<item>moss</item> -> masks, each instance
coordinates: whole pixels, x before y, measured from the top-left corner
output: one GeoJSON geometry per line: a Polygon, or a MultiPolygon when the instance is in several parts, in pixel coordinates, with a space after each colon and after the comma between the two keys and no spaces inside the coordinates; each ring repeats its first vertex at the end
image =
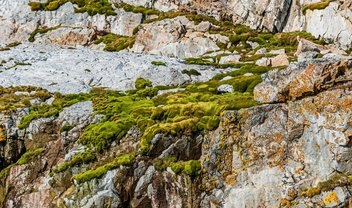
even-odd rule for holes
{"type": "Polygon", "coordinates": [[[189,69],[191,70],[184,69],[183,71],[182,69],[182,74],[188,74],[186,75],[193,76],[191,75],[195,76],[199,76],[202,74],[200,73],[196,70],[194,69],[189,69]]]}
{"type": "Polygon", "coordinates": [[[32,121],[39,118],[44,118],[52,116],[57,116],[61,111],[64,108],[79,102],[85,101],[91,98],[89,94],[84,94],[68,95],[62,96],[58,94],[57,93],[56,98],[52,104],[52,105],[45,104],[41,105],[35,105],[30,107],[30,114],[27,115],[22,118],[20,124],[17,126],[21,129],[27,128],[31,121],[32,121]]]}
{"type": "Polygon", "coordinates": [[[336,174],[328,180],[323,182],[319,182],[317,186],[306,190],[300,194],[301,196],[306,197],[312,198],[314,196],[322,193],[323,192],[331,191],[332,190],[337,187],[340,187],[352,185],[352,176],[347,175],[343,174],[336,174]]]}
{"type": "Polygon", "coordinates": [[[135,87],[137,90],[141,90],[146,88],[148,87],[152,87],[152,82],[143,78],[137,78],[135,82],[135,87]]]}
{"type": "Polygon", "coordinates": [[[0,47],[0,51],[3,51],[10,50],[10,48],[17,46],[21,44],[21,42],[13,42],[8,44],[4,47],[0,47]]]}
{"type": "Polygon", "coordinates": [[[184,173],[192,177],[196,177],[197,176],[201,173],[202,169],[202,165],[201,165],[200,161],[196,160],[191,160],[184,163],[184,168],[183,173],[184,173]]]}
{"type": "Polygon", "coordinates": [[[21,157],[16,163],[16,165],[21,165],[26,164],[35,157],[37,157],[43,150],[44,149],[41,148],[37,149],[37,150],[24,153],[21,157]]]}
{"type": "Polygon", "coordinates": [[[61,7],[64,3],[70,2],[77,5],[79,7],[75,9],[76,14],[77,13],[83,13],[87,12],[88,14],[92,16],[98,14],[104,14],[108,16],[111,15],[116,15],[116,14],[111,4],[108,0],[49,0],[43,3],[39,2],[31,2],[28,4],[31,8],[32,11],[44,10],[48,11],[52,11],[56,10],[61,7]]]}
{"type": "Polygon", "coordinates": [[[307,11],[310,10],[312,11],[317,10],[322,10],[329,6],[330,3],[336,0],[324,0],[321,2],[314,3],[306,5],[302,8],[303,15],[304,13],[305,15],[307,11]]]}
{"type": "Polygon", "coordinates": [[[159,66],[166,66],[166,63],[164,62],[158,61],[157,61],[150,62],[154,65],[159,66]]]}
{"type": "Polygon", "coordinates": [[[15,163],[8,166],[0,171],[0,180],[7,176],[9,173],[11,168],[17,165],[23,165],[28,163],[33,160],[40,155],[43,151],[42,147],[33,151],[28,151],[22,155],[20,159],[15,163]]]}
{"type": "Polygon", "coordinates": [[[166,170],[167,167],[170,167],[175,174],[180,174],[182,173],[190,176],[194,178],[200,175],[202,171],[202,166],[199,160],[179,161],[177,161],[177,157],[170,156],[161,159],[157,158],[153,160],[153,164],[156,168],[157,170],[162,171],[166,170]]]}
{"type": "Polygon", "coordinates": [[[75,180],[78,184],[83,183],[91,180],[95,178],[99,178],[101,177],[107,172],[111,170],[115,169],[120,166],[125,165],[123,166],[129,165],[132,163],[135,157],[135,153],[130,153],[128,154],[124,154],[119,156],[113,161],[109,163],[95,169],[89,170],[79,174],[72,177],[72,180],[75,180]]]}
{"type": "Polygon", "coordinates": [[[37,98],[44,100],[50,97],[50,93],[46,90],[41,89],[36,87],[12,87],[6,88],[0,87],[0,112],[2,113],[6,113],[10,111],[14,110],[17,108],[26,107],[30,106],[29,100],[37,98]],[[15,94],[15,92],[25,92],[22,94],[15,94]]]}
{"type": "Polygon", "coordinates": [[[31,8],[32,11],[37,11],[45,9],[43,8],[43,4],[39,2],[29,2],[28,4],[31,8]]]}
{"type": "Polygon", "coordinates": [[[61,128],[60,132],[65,132],[69,131],[75,127],[75,125],[65,125],[61,128]]]}
{"type": "Polygon", "coordinates": [[[133,37],[129,37],[116,35],[111,33],[107,34],[95,41],[95,45],[96,44],[104,43],[106,45],[104,49],[104,50],[112,52],[116,52],[132,47],[135,41],[135,38],[133,37]]]}
{"type": "Polygon", "coordinates": [[[71,167],[76,166],[82,164],[88,163],[93,161],[96,159],[96,155],[94,151],[90,150],[86,150],[85,152],[74,155],[72,159],[68,161],[67,161],[60,165],[50,173],[51,175],[51,176],[56,173],[64,172],[65,171],[71,167]]]}
{"type": "Polygon", "coordinates": [[[41,28],[42,29],[38,28],[36,29],[31,33],[29,38],[28,39],[29,42],[34,42],[35,40],[35,36],[38,34],[44,34],[50,31],[55,30],[61,27],[61,25],[60,25],[53,27],[51,27],[47,28],[49,27],[41,28]]]}

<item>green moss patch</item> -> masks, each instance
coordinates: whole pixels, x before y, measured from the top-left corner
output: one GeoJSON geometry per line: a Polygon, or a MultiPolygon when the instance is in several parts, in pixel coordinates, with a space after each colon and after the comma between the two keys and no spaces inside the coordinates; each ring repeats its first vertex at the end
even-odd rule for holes
{"type": "Polygon", "coordinates": [[[312,11],[317,10],[322,10],[329,6],[330,3],[336,0],[324,0],[321,2],[314,3],[306,5],[302,8],[303,15],[304,13],[305,15],[307,11],[310,10],[312,11]]]}
{"type": "Polygon", "coordinates": [[[36,29],[31,33],[29,38],[28,39],[29,42],[34,42],[35,40],[35,36],[38,34],[44,34],[50,31],[55,30],[61,27],[61,25],[57,25],[59,26],[52,27],[38,28],[36,29]]]}
{"type": "Polygon", "coordinates": [[[56,10],[68,2],[70,2],[78,6],[75,10],[76,13],[83,13],[87,12],[88,14],[92,16],[98,14],[112,15],[116,15],[116,14],[111,4],[108,0],[47,0],[49,1],[43,3],[39,2],[31,2],[27,4],[31,7],[32,12],[33,11],[38,11],[43,10],[48,11],[52,11],[56,10]]]}
{"type": "Polygon", "coordinates": [[[17,108],[29,107],[31,105],[29,101],[33,99],[40,98],[41,100],[45,100],[51,96],[49,92],[46,90],[41,89],[36,87],[10,87],[8,88],[0,87],[0,112],[5,114],[17,108]],[[15,94],[15,92],[23,92],[19,94],[15,94]]]}
{"type": "Polygon", "coordinates": [[[21,42],[13,42],[8,44],[4,47],[0,47],[0,51],[4,51],[9,50],[13,47],[17,46],[21,44],[21,42]]]}
{"type": "Polygon", "coordinates": [[[133,160],[134,160],[135,154],[134,153],[130,153],[128,154],[124,154],[119,156],[113,161],[103,166],[99,167],[95,169],[89,170],[79,174],[73,176],[72,179],[73,180],[80,184],[91,180],[94,178],[98,178],[102,177],[105,173],[111,170],[115,169],[120,166],[126,166],[132,164],[133,160]]]}
{"type": "Polygon", "coordinates": [[[32,121],[39,118],[44,118],[52,116],[56,116],[61,112],[63,108],[67,107],[79,102],[85,101],[90,99],[90,95],[89,94],[85,94],[65,95],[63,96],[58,93],[56,93],[54,102],[50,105],[46,104],[38,105],[34,105],[30,107],[30,114],[27,115],[22,118],[20,124],[17,126],[21,129],[27,128],[31,121],[32,121]]]}
{"type": "Polygon", "coordinates": [[[323,182],[317,183],[319,184],[315,187],[308,189],[301,193],[301,196],[306,197],[312,198],[314,196],[322,193],[323,192],[331,191],[332,190],[337,187],[341,187],[348,186],[352,185],[352,176],[343,174],[336,174],[328,180],[323,182]]]}
{"type": "Polygon", "coordinates": [[[108,34],[103,36],[94,42],[97,44],[103,43],[106,45],[104,49],[104,50],[112,52],[117,52],[122,50],[128,48],[132,47],[135,41],[135,38],[133,37],[129,37],[116,35],[111,33],[108,34]]]}

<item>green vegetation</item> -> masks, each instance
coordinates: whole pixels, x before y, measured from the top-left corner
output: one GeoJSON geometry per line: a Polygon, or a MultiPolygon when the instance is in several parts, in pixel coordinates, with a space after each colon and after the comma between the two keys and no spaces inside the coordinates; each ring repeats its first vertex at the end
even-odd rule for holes
{"type": "Polygon", "coordinates": [[[96,156],[94,152],[90,150],[85,151],[74,156],[73,157],[71,160],[65,162],[57,167],[58,168],[54,170],[50,173],[52,177],[53,174],[63,172],[71,167],[86,163],[88,163],[94,161],[96,158],[96,156]]]}
{"type": "Polygon", "coordinates": [[[55,99],[52,105],[45,104],[39,105],[34,105],[30,107],[30,114],[27,115],[23,117],[18,127],[21,129],[27,128],[31,121],[32,121],[39,118],[44,118],[52,116],[57,116],[61,111],[64,108],[79,102],[85,101],[91,98],[89,94],[84,94],[66,95],[62,96],[61,94],[57,93],[55,95],[55,99]]]}
{"type": "Polygon", "coordinates": [[[52,11],[56,10],[61,7],[64,3],[70,2],[78,6],[78,8],[74,10],[77,13],[83,13],[87,12],[88,14],[92,16],[98,14],[112,15],[116,15],[113,8],[111,4],[108,0],[46,0],[48,1],[43,3],[39,2],[31,2],[27,4],[31,7],[32,12],[33,11],[40,11],[38,10],[52,11]]]}
{"type": "Polygon", "coordinates": [[[135,157],[135,153],[130,153],[128,154],[124,154],[119,156],[113,161],[109,163],[95,169],[89,170],[79,174],[72,177],[72,180],[74,180],[78,183],[83,183],[89,181],[94,178],[99,178],[103,176],[104,174],[110,170],[116,169],[118,167],[123,165],[125,166],[130,165],[133,161],[135,157]]]}
{"type": "Polygon", "coordinates": [[[157,61],[150,62],[154,65],[159,66],[166,66],[166,63],[164,62],[158,61],[157,61]]]}
{"type": "Polygon", "coordinates": [[[103,43],[106,45],[104,49],[104,50],[112,52],[114,51],[117,52],[122,50],[128,48],[132,47],[135,41],[135,39],[134,37],[130,37],[120,36],[110,33],[108,34],[103,36],[94,42],[97,44],[103,43]]]}
{"type": "Polygon", "coordinates": [[[60,25],[53,27],[51,27],[47,28],[49,27],[39,29],[39,28],[36,29],[31,33],[29,38],[28,39],[29,42],[34,42],[35,40],[35,36],[38,34],[44,34],[50,31],[55,30],[61,27],[61,25],[60,25]]]}
{"type": "Polygon", "coordinates": [[[343,174],[336,174],[328,180],[323,182],[317,183],[319,184],[315,187],[308,189],[301,193],[301,196],[306,197],[312,198],[314,196],[322,193],[323,192],[331,191],[332,190],[337,187],[341,187],[348,186],[352,185],[352,176],[343,174]]]}
{"type": "Polygon", "coordinates": [[[0,113],[6,113],[10,111],[14,110],[17,108],[26,107],[30,106],[30,104],[29,100],[37,98],[44,100],[50,97],[50,93],[46,90],[41,89],[36,87],[10,87],[8,88],[0,87],[0,113]],[[15,92],[24,92],[21,94],[15,94],[15,92]],[[29,92],[34,92],[32,93],[29,92]]]}
{"type": "Polygon", "coordinates": [[[74,125],[65,125],[61,128],[60,132],[65,132],[69,131],[75,127],[74,125]]]}
{"type": "Polygon", "coordinates": [[[195,76],[200,76],[201,75],[198,71],[194,69],[189,69],[191,70],[184,69],[183,71],[182,69],[182,74],[186,74],[190,76],[192,75],[195,76]]]}
{"type": "Polygon", "coordinates": [[[137,90],[141,90],[146,88],[148,87],[152,87],[152,82],[143,78],[137,78],[136,82],[135,83],[135,87],[137,90]]]}
{"type": "Polygon", "coordinates": [[[23,165],[28,163],[34,159],[36,157],[40,155],[40,154],[43,150],[44,149],[40,148],[33,151],[29,151],[23,154],[19,160],[15,163],[8,166],[4,169],[0,171],[0,179],[1,179],[8,175],[9,172],[11,168],[17,165],[23,165]]]}
{"type": "Polygon", "coordinates": [[[4,47],[0,47],[0,51],[10,50],[10,48],[17,46],[21,44],[21,42],[13,42],[8,44],[4,47]]]}
{"type": "Polygon", "coordinates": [[[330,3],[336,0],[324,0],[321,2],[314,3],[306,5],[302,8],[303,15],[304,13],[305,15],[307,11],[310,10],[314,11],[315,10],[320,10],[324,9],[329,6],[330,3]]]}
{"type": "Polygon", "coordinates": [[[196,177],[201,174],[202,170],[202,166],[200,162],[201,161],[196,160],[182,161],[177,161],[177,158],[173,157],[166,157],[162,159],[158,158],[157,158],[153,160],[153,164],[156,168],[157,170],[162,171],[169,167],[177,174],[183,173],[192,177],[196,177]]]}

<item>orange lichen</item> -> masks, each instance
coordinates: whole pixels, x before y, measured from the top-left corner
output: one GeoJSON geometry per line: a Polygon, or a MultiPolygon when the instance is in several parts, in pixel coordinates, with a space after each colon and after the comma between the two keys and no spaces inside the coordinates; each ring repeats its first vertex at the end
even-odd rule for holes
{"type": "Polygon", "coordinates": [[[4,131],[0,126],[0,142],[7,140],[6,139],[4,135],[4,131]]]}
{"type": "Polygon", "coordinates": [[[338,198],[336,193],[335,192],[331,192],[327,197],[323,199],[324,204],[328,205],[334,203],[337,205],[339,204],[338,198]]]}

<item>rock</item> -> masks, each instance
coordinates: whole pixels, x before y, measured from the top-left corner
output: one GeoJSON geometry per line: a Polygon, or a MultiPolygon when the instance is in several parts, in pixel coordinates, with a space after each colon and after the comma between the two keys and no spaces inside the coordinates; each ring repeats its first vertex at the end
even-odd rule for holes
{"type": "Polygon", "coordinates": [[[271,66],[274,67],[284,66],[288,66],[290,62],[289,63],[288,56],[285,54],[281,55],[279,55],[272,58],[270,58],[271,62],[271,66]]]}
{"type": "Polygon", "coordinates": [[[90,16],[86,13],[74,13],[74,7],[72,3],[67,3],[62,6],[56,11],[34,12],[30,12],[30,8],[28,5],[29,0],[20,0],[15,3],[7,0],[3,0],[0,12],[2,14],[2,18],[0,21],[0,30],[2,35],[0,38],[0,42],[27,41],[29,36],[37,27],[41,28],[46,27],[54,27],[59,25],[64,26],[56,31],[50,31],[49,33],[40,35],[38,41],[44,43],[55,43],[75,45],[85,44],[90,41],[95,30],[110,32],[114,33],[118,35],[131,36],[135,27],[137,27],[141,22],[142,18],[142,14],[137,14],[121,10],[117,10],[117,16],[108,16],[100,15],[90,16]]]}
{"type": "Polygon", "coordinates": [[[257,49],[255,48],[259,47],[259,43],[255,42],[247,41],[246,43],[250,45],[252,49],[257,49]]]}
{"type": "Polygon", "coordinates": [[[200,32],[194,32],[193,29],[199,29],[202,25],[195,26],[193,22],[190,22],[185,16],[181,16],[172,19],[168,19],[153,23],[143,25],[139,30],[135,43],[131,50],[131,51],[139,53],[158,54],[156,55],[171,56],[181,58],[187,58],[198,57],[205,54],[206,52],[220,50],[216,43],[221,36],[207,35],[200,32]]]}
{"type": "Polygon", "coordinates": [[[276,50],[272,50],[268,53],[270,54],[281,55],[286,55],[285,50],[286,49],[280,49],[276,50]]]}
{"type": "Polygon", "coordinates": [[[227,84],[222,84],[224,85],[220,85],[217,89],[218,92],[223,93],[227,93],[227,92],[229,93],[233,93],[234,91],[233,87],[232,86],[227,84]]]}
{"type": "Polygon", "coordinates": [[[255,88],[254,93],[256,100],[264,103],[283,102],[290,100],[294,100],[298,99],[302,96],[313,95],[323,90],[338,86],[348,85],[347,83],[351,75],[349,68],[351,68],[351,61],[342,61],[334,63],[334,61],[328,62],[321,60],[316,60],[309,62],[291,63],[289,67],[285,70],[279,71],[272,71],[263,76],[264,81],[255,88]]]}
{"type": "Polygon", "coordinates": [[[257,50],[255,54],[257,55],[260,54],[267,54],[267,49],[265,48],[261,48],[257,50]]]}
{"type": "Polygon", "coordinates": [[[312,60],[318,56],[319,54],[319,52],[313,51],[309,51],[301,53],[298,56],[298,62],[302,62],[312,60]]]}
{"type": "Polygon", "coordinates": [[[155,85],[169,86],[174,85],[180,85],[191,82],[207,81],[217,74],[224,72],[222,69],[214,69],[210,67],[185,65],[179,62],[175,59],[152,56],[127,53],[113,53],[96,51],[83,48],[78,48],[73,50],[63,46],[55,45],[31,44],[27,43],[16,47],[11,50],[0,52],[0,56],[4,59],[8,60],[13,59],[9,63],[15,65],[15,62],[21,62],[30,63],[31,65],[18,66],[12,69],[0,73],[0,86],[15,86],[34,85],[47,89],[52,92],[60,92],[64,94],[87,92],[94,87],[107,87],[112,89],[125,90],[134,89],[134,83],[137,78],[142,77],[151,81],[155,85]],[[202,72],[200,76],[188,76],[181,73],[185,69],[195,69],[202,72]],[[154,61],[160,61],[166,63],[168,67],[156,66],[151,63],[154,61]],[[74,65],[74,70],[71,69],[74,65]]]}
{"type": "Polygon", "coordinates": [[[266,57],[265,57],[258,59],[255,64],[259,66],[270,66],[271,64],[271,59],[266,57]]]}
{"type": "Polygon", "coordinates": [[[299,56],[301,53],[306,52],[317,52],[319,53],[320,51],[325,49],[325,47],[314,43],[305,39],[301,38],[300,39],[297,50],[295,54],[295,56],[299,56]]]}
{"type": "Polygon", "coordinates": [[[230,55],[228,56],[222,56],[220,59],[219,64],[228,64],[235,63],[239,63],[241,58],[241,55],[230,55]]]}

